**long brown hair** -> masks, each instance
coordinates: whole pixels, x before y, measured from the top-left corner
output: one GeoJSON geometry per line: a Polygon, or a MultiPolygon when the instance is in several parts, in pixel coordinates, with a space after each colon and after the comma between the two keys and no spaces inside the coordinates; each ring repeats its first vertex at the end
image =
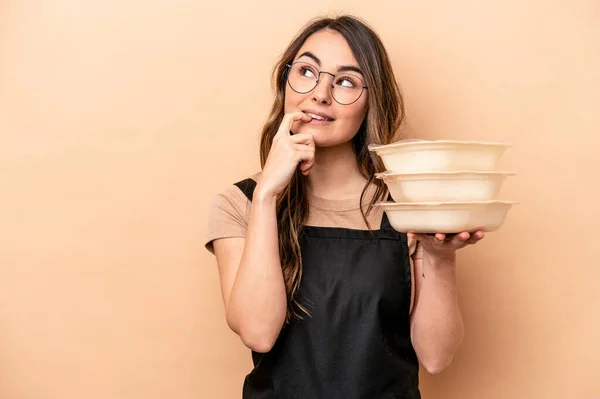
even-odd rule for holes
{"type": "MultiPolygon", "coordinates": [[[[276,94],[269,118],[263,128],[260,141],[260,151],[261,167],[265,165],[274,137],[278,130],[284,115],[284,106],[287,77],[287,64],[291,64],[300,49],[309,36],[324,29],[336,31],[345,38],[364,75],[368,89],[368,109],[366,117],[353,139],[353,148],[356,154],[359,171],[368,181],[363,190],[360,199],[361,212],[368,229],[372,230],[366,218],[375,203],[386,195],[386,185],[380,180],[374,178],[375,173],[384,171],[381,160],[371,154],[367,146],[371,144],[387,144],[394,141],[404,115],[404,106],[401,94],[395,78],[389,57],[379,37],[366,23],[355,17],[345,15],[334,18],[319,18],[308,23],[291,42],[276,64],[272,74],[276,94]],[[368,188],[373,183],[376,187],[376,191],[367,208],[366,213],[362,205],[368,188]]],[[[300,245],[301,234],[308,216],[309,204],[306,178],[297,170],[287,187],[277,199],[277,212],[280,259],[286,288],[288,305],[286,323],[292,318],[302,319],[302,313],[309,315],[309,311],[298,297],[298,289],[302,275],[302,259],[300,245]]]]}

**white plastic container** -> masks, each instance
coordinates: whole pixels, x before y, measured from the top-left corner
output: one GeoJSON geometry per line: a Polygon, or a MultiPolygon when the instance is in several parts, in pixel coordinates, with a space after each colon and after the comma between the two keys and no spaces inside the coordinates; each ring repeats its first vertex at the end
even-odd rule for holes
{"type": "Polygon", "coordinates": [[[377,203],[386,213],[392,227],[399,232],[434,233],[441,233],[452,234],[464,231],[473,232],[480,230],[486,232],[497,231],[503,224],[507,214],[513,205],[519,203],[512,201],[496,201],[470,202],[448,202],[426,203],[406,203],[384,202],[377,203]]]}
{"type": "Polygon", "coordinates": [[[477,171],[458,171],[454,172],[397,173],[386,172],[377,174],[376,178],[384,180],[395,202],[412,202],[487,201],[495,199],[499,192],[506,177],[515,174],[510,172],[492,171],[481,172],[477,171]]]}
{"type": "Polygon", "coordinates": [[[465,170],[488,171],[495,170],[501,158],[510,144],[505,143],[447,140],[404,140],[386,145],[370,145],[369,150],[376,153],[382,160],[387,171],[397,173],[409,173],[439,171],[458,171],[465,170]]]}

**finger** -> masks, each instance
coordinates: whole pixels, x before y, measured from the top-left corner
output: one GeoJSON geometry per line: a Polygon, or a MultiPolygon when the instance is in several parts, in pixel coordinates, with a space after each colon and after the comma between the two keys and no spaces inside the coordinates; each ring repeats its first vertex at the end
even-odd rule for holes
{"type": "Polygon", "coordinates": [[[445,243],[445,239],[446,235],[443,233],[436,233],[431,239],[433,243],[434,247],[439,248],[443,247],[446,242],[445,243]]]}
{"type": "Polygon", "coordinates": [[[301,133],[303,134],[299,134],[291,136],[291,139],[293,143],[305,145],[310,145],[314,147],[314,139],[312,134],[310,133],[301,133]]]}
{"type": "Polygon", "coordinates": [[[296,153],[298,161],[302,163],[303,164],[310,164],[310,165],[314,164],[315,154],[316,153],[312,150],[308,149],[303,149],[305,150],[297,150],[296,153]]]}
{"type": "Polygon", "coordinates": [[[477,231],[473,233],[467,242],[470,244],[473,244],[481,240],[485,235],[486,234],[482,231],[477,231]]]}
{"type": "Polygon", "coordinates": [[[315,149],[314,145],[308,144],[295,144],[294,149],[297,151],[302,151],[300,152],[308,151],[313,153],[313,154],[315,153],[315,149]]]}
{"type": "Polygon", "coordinates": [[[313,164],[306,163],[302,163],[300,167],[300,169],[303,175],[308,175],[313,166],[313,164]]]}
{"type": "Polygon", "coordinates": [[[430,240],[432,238],[426,234],[413,232],[410,232],[406,234],[409,238],[413,238],[421,242],[430,240]]]}
{"type": "Polygon", "coordinates": [[[313,151],[312,155],[308,154],[306,154],[300,164],[300,168],[301,172],[305,175],[308,175],[315,163],[314,159],[314,153],[313,151]]]}
{"type": "Polygon", "coordinates": [[[298,156],[299,162],[314,164],[315,162],[315,152],[312,150],[308,149],[296,149],[296,152],[298,156]]]}
{"type": "Polygon", "coordinates": [[[299,155],[300,162],[301,166],[301,170],[303,173],[308,171],[315,163],[315,152],[314,147],[308,146],[310,145],[296,144],[296,150],[299,155]]]}
{"type": "Polygon", "coordinates": [[[465,241],[469,239],[470,235],[468,232],[464,231],[455,235],[451,241],[452,245],[456,247],[459,247],[464,245],[465,241]]]}
{"type": "Polygon", "coordinates": [[[311,122],[312,118],[304,113],[299,111],[297,112],[291,113],[284,115],[283,119],[278,130],[277,135],[289,135],[293,124],[300,121],[307,122],[311,122]]]}

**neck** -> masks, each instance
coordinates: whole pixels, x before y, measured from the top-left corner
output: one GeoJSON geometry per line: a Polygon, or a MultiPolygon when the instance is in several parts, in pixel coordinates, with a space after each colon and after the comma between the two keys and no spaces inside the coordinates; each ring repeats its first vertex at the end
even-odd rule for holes
{"type": "Polygon", "coordinates": [[[322,148],[317,146],[315,154],[315,163],[308,176],[312,195],[327,199],[343,199],[359,196],[367,181],[359,172],[355,153],[352,148],[352,143],[349,142],[338,146],[322,148]]]}

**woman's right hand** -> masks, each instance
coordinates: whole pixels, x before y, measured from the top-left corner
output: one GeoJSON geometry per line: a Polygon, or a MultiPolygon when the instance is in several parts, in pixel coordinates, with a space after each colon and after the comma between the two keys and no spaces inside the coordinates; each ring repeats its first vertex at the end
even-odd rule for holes
{"type": "Polygon", "coordinates": [[[311,121],[311,117],[302,112],[296,112],[285,115],[275,136],[257,187],[263,195],[268,195],[277,196],[286,188],[299,164],[302,175],[308,175],[315,162],[315,146],[312,134],[307,133],[292,135],[290,132],[293,124],[297,122],[302,123],[307,123],[311,121]]]}

